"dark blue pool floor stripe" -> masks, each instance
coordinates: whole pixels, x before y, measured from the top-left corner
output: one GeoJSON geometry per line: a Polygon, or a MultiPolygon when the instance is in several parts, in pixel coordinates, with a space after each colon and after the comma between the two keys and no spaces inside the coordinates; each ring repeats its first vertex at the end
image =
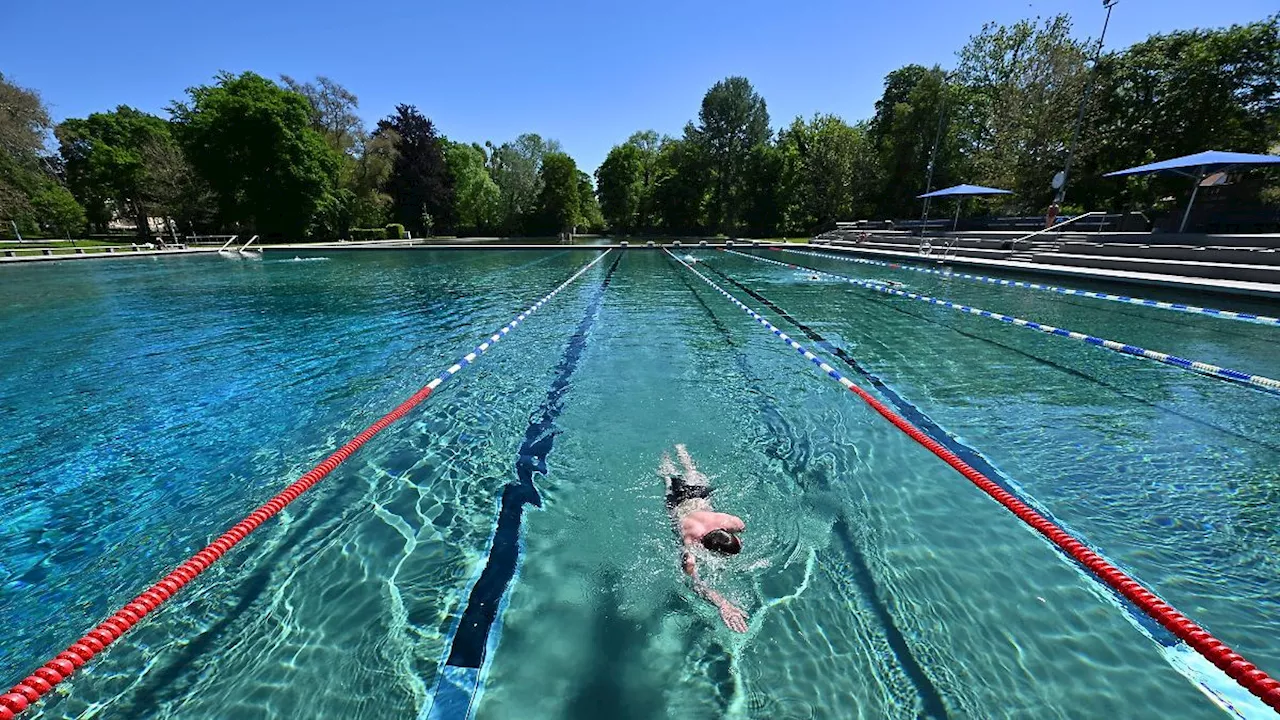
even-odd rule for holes
{"type": "Polygon", "coordinates": [[[547,474],[547,459],[558,433],[553,424],[562,410],[570,380],[586,348],[589,334],[599,314],[605,294],[621,259],[620,253],[608,269],[556,368],[556,375],[542,403],[530,418],[516,461],[516,480],[503,487],[497,524],[483,570],[471,589],[452,638],[448,642],[449,650],[430,710],[431,718],[466,718],[471,711],[474,697],[483,682],[481,674],[495,632],[500,626],[500,616],[507,593],[517,573],[522,551],[521,529],[525,506],[542,507],[542,498],[534,482],[534,473],[547,474]]]}
{"type": "MultiPolygon", "coordinates": [[[[852,579],[878,621],[894,657],[906,678],[912,685],[921,703],[922,712],[920,717],[945,720],[950,717],[943,696],[916,657],[888,607],[864,554],[857,544],[847,523],[841,518],[834,523],[834,530],[846,551],[846,555],[855,570],[852,579]]],[[[682,271],[678,276],[710,318],[729,346],[735,349],[735,360],[745,378],[753,379],[745,355],[737,349],[729,330],[688,280],[682,271]]],[[[781,420],[780,411],[761,396],[756,395],[772,438],[786,437],[786,432],[778,427],[781,420]]],[[[769,454],[790,467],[791,475],[802,485],[803,466],[796,467],[782,452],[772,448],[769,454]]]]}
{"type": "MultiPolygon", "coordinates": [[[[810,328],[803,325],[787,312],[758,293],[715,270],[703,261],[704,267],[735,285],[771,309],[816,342],[821,342],[832,348],[832,352],[853,370],[872,384],[915,426],[1020,500],[1060,527],[1070,527],[1024,491],[977,450],[962,442],[916,406],[901,396],[879,377],[862,367],[842,349],[832,345],[810,328]]],[[[1174,647],[1180,642],[1173,634],[1105,583],[1097,582],[1097,586],[1105,590],[1157,642],[1167,647],[1174,647]]],[[[1073,558],[1055,546],[1059,553],[1081,569],[1087,577],[1096,580],[1090,571],[1073,558]]]]}

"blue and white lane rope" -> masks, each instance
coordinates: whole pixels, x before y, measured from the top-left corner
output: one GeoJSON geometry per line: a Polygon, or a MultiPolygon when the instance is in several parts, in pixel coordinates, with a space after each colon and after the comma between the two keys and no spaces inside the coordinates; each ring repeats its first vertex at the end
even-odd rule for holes
{"type": "Polygon", "coordinates": [[[855,263],[886,267],[947,277],[955,277],[997,285],[1030,289],[1072,296],[1077,296],[1215,317],[1271,326],[1280,327],[1280,318],[1243,312],[1225,310],[1126,296],[1011,280],[967,273],[940,270],[907,264],[815,252],[800,251],[788,248],[779,248],[785,252],[855,263]]]}
{"type": "Polygon", "coordinates": [[[860,287],[945,307],[965,313],[989,318],[1043,333],[1077,340],[1123,354],[1141,357],[1182,369],[1218,379],[1251,386],[1273,394],[1280,394],[1280,380],[1235,370],[1097,337],[1020,318],[914,293],[858,279],[726,249],[725,252],[763,262],[800,270],[845,281],[860,287]]]}
{"type": "Polygon", "coordinates": [[[470,364],[487,351],[490,347],[498,342],[530,315],[540,309],[543,305],[612,252],[611,248],[600,254],[596,259],[581,268],[561,284],[531,306],[506,325],[497,331],[484,342],[477,346],[470,352],[444,371],[441,375],[429,382],[426,387],[431,391],[460,371],[464,367],[470,364]]]}

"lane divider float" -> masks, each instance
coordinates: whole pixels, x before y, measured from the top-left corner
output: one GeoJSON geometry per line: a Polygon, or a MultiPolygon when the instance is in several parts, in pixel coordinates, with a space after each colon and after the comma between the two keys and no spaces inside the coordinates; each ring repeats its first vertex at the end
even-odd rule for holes
{"type": "Polygon", "coordinates": [[[1067,554],[1251,693],[1273,709],[1280,711],[1280,681],[1275,680],[1181,613],[1048,519],[977,470],[842,374],[820,357],[806,349],[759,314],[684,261],[672,255],[681,264],[785,343],[861,399],[879,414],[916,442],[927,449],[1067,554]]]}
{"type": "Polygon", "coordinates": [[[921,295],[889,286],[828,272],[805,266],[797,265],[730,250],[724,252],[763,262],[841,280],[867,289],[920,301],[970,314],[993,319],[1046,334],[1069,338],[1107,349],[1118,353],[1144,358],[1213,378],[1256,388],[1272,394],[1280,394],[1280,380],[1210,364],[1065,329],[925,295],[921,295]]]}
{"type": "Polygon", "coordinates": [[[1221,318],[1271,326],[1280,327],[1280,317],[1276,317],[1176,303],[1035,283],[1011,280],[967,273],[939,270],[915,265],[839,255],[782,248],[786,252],[855,263],[885,267],[948,277],[954,277],[997,285],[1037,290],[1071,296],[1077,296],[1221,318]]]}
{"type": "Polygon", "coordinates": [[[201,574],[251,533],[327,476],[351,455],[375,436],[419,405],[439,386],[475,360],[514,329],[517,325],[608,255],[611,249],[584,266],[562,283],[395,408],[353,438],[289,486],[153,585],[0,697],[0,720],[10,720],[52,691],[54,686],[65,680],[201,574]]]}

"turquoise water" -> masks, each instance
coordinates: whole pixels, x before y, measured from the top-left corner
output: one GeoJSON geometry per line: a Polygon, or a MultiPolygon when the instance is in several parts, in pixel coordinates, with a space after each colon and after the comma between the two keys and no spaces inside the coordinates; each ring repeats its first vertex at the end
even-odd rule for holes
{"type": "MultiPolygon", "coordinates": [[[[655,251],[614,252],[113,647],[34,716],[191,718],[416,717],[428,704],[470,586],[485,564],[504,486],[515,480],[520,446],[564,373],[574,336],[592,318],[558,398],[553,447],[535,481],[543,506],[524,511],[521,562],[490,655],[477,718],[1223,717],[1188,675],[1180,653],[1030,530],[683,269],[655,251]],[[655,469],[662,451],[683,441],[717,486],[716,505],[747,520],[745,553],[710,572],[714,584],[751,614],[750,632],[734,636],[683,583],[655,469]]],[[[0,671],[17,680],[425,383],[591,259],[596,250],[388,252],[288,259],[165,258],[5,268],[0,286],[1,439],[0,619],[9,630],[0,649],[0,671]]],[[[754,290],[848,352],[900,396],[990,460],[1011,482],[1078,535],[1270,673],[1280,673],[1275,503],[1280,497],[1280,398],[1072,342],[720,253],[696,252],[707,275],[789,332],[802,336],[727,280],[754,290]]],[[[902,281],[913,290],[1277,378],[1276,329],[798,256],[792,260],[848,275],[902,281]]]]}

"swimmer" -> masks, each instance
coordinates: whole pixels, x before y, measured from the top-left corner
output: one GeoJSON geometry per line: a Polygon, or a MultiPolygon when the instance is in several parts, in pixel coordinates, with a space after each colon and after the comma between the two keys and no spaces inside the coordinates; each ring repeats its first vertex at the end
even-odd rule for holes
{"type": "Polygon", "coordinates": [[[669,455],[664,452],[658,471],[666,483],[666,506],[682,544],[681,568],[691,579],[693,588],[697,594],[716,606],[725,625],[735,632],[747,632],[747,617],[745,613],[707,585],[698,574],[697,555],[705,550],[722,556],[737,555],[741,550],[741,541],[737,535],[746,529],[743,520],[731,514],[715,512],[710,501],[712,491],[706,477],[697,470],[685,445],[679,444],[674,447],[684,472],[677,470],[669,455]]]}
{"type": "Polygon", "coordinates": [[[812,275],[812,274],[808,276],[808,279],[812,281],[816,281],[821,280],[821,277],[817,275],[812,275]]]}

